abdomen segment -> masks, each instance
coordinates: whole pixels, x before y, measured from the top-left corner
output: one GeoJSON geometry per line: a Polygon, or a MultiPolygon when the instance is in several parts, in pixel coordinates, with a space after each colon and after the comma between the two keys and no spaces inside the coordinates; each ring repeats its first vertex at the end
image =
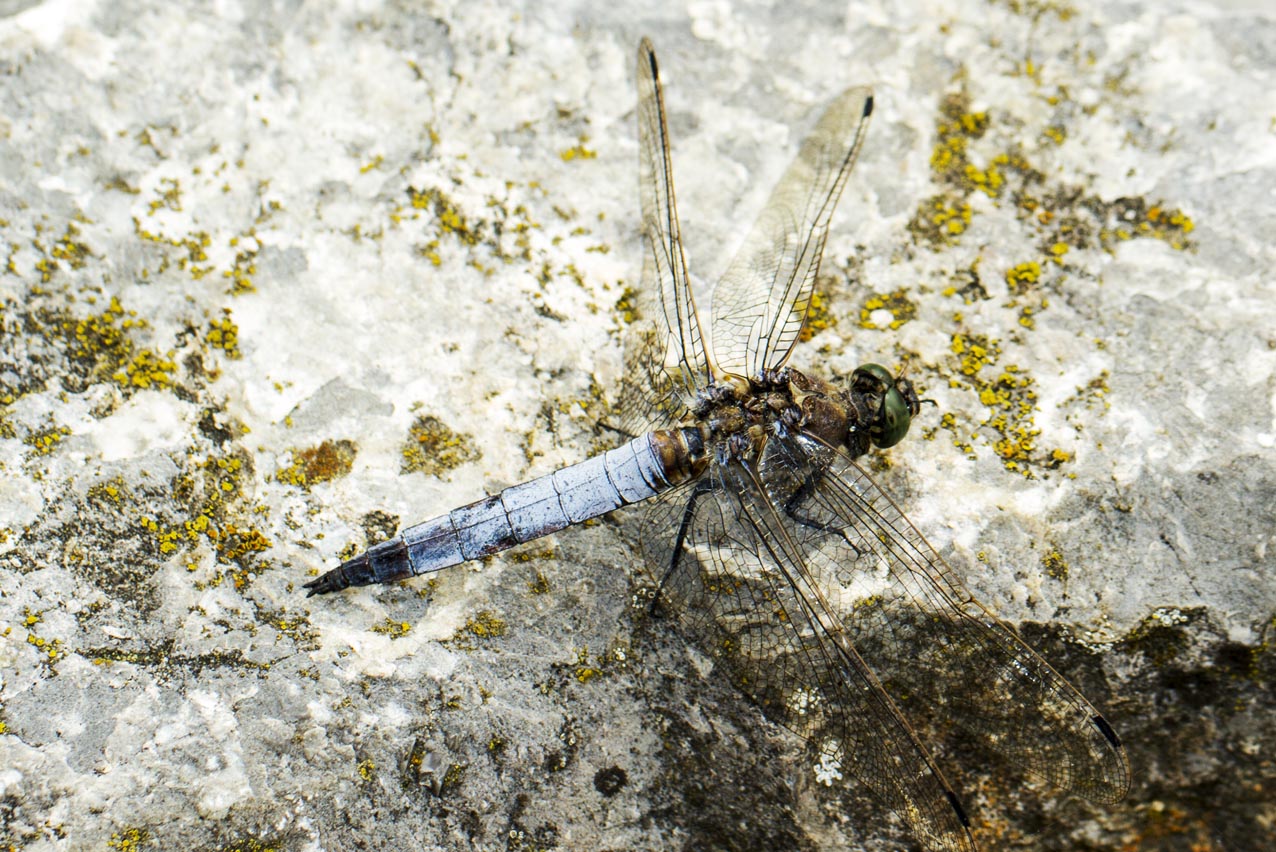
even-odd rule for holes
{"type": "Polygon", "coordinates": [[[487,556],[652,496],[670,487],[671,478],[659,450],[661,445],[676,439],[671,433],[647,433],[608,452],[503,491],[402,531],[399,535],[368,550],[305,585],[311,595],[329,593],[353,586],[392,582],[487,556]]]}

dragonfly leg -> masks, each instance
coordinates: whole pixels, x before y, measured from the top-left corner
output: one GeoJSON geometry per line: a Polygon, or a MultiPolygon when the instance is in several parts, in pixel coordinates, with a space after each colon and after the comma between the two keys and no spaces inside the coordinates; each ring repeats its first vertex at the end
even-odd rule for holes
{"type": "Polygon", "coordinates": [[[628,440],[632,440],[638,436],[618,427],[612,425],[602,420],[598,420],[595,425],[599,428],[616,434],[628,440]]]}
{"type": "Polygon", "coordinates": [[[655,617],[657,609],[663,590],[683,557],[683,546],[694,515],[696,504],[699,498],[710,491],[712,487],[709,481],[701,481],[693,489],[686,505],[683,515],[674,543],[669,564],[660,580],[650,606],[649,613],[655,617]]]}
{"type": "Polygon", "coordinates": [[[813,471],[803,479],[801,486],[784,503],[784,513],[797,524],[819,532],[840,537],[858,556],[860,552],[842,524],[834,522],[822,522],[804,515],[800,511],[800,505],[812,497],[823,474],[821,471],[813,471]]]}

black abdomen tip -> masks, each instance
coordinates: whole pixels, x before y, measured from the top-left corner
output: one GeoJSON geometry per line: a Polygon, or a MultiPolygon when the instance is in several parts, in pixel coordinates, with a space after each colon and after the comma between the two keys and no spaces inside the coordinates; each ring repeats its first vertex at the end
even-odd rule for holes
{"type": "Polygon", "coordinates": [[[308,590],[307,597],[335,592],[347,588],[350,584],[341,566],[327,572],[302,586],[308,590]]]}

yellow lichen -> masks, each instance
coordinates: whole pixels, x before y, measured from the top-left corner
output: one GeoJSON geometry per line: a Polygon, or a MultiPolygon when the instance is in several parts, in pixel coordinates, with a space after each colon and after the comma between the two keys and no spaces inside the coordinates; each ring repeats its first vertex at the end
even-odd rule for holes
{"type": "Polygon", "coordinates": [[[46,429],[33,432],[24,438],[23,442],[32,448],[31,455],[36,456],[49,455],[55,451],[63,439],[72,434],[71,428],[64,426],[52,426],[46,429]]]}
{"type": "Polygon", "coordinates": [[[231,313],[230,309],[223,309],[224,318],[211,320],[205,339],[210,347],[222,350],[232,359],[238,359],[241,354],[238,348],[238,327],[231,319],[231,313]]]}
{"type": "Polygon", "coordinates": [[[798,337],[799,341],[806,342],[813,338],[817,332],[830,328],[836,324],[837,319],[829,309],[829,299],[827,293],[819,290],[813,290],[805,301],[800,300],[794,304],[794,310],[803,315],[803,322],[798,337]]]}
{"type": "Polygon", "coordinates": [[[176,369],[176,363],[164,357],[159,356],[148,349],[141,349],[121,369],[112,375],[112,379],[121,386],[141,389],[156,388],[167,388],[173,386],[173,373],[176,369]]]}
{"type": "Polygon", "coordinates": [[[589,141],[589,136],[582,135],[579,140],[577,145],[564,150],[560,153],[561,158],[567,162],[579,159],[594,159],[597,155],[596,151],[590,149],[585,147],[585,143],[589,141]]]}
{"type": "Polygon", "coordinates": [[[387,636],[392,639],[397,639],[402,638],[410,633],[412,625],[408,622],[395,621],[387,617],[384,621],[371,627],[371,630],[375,633],[387,636]]]}
{"type": "Polygon", "coordinates": [[[127,828],[120,832],[113,833],[107,843],[108,847],[123,852],[138,852],[150,839],[149,833],[146,829],[134,828],[127,828]]]}
{"type": "Polygon", "coordinates": [[[473,437],[452,430],[436,417],[427,415],[418,417],[409,430],[408,438],[402,446],[402,472],[421,472],[431,475],[438,475],[466,463],[477,460],[481,457],[480,452],[469,444],[473,437]]]}
{"type": "Polygon", "coordinates": [[[574,677],[580,683],[584,684],[603,674],[603,670],[589,663],[589,653],[587,648],[582,648],[577,653],[577,660],[574,669],[574,677]]]}
{"type": "Polygon", "coordinates": [[[482,610],[467,620],[462,630],[476,637],[484,639],[495,638],[505,635],[508,629],[506,623],[489,610],[482,610]]]}
{"type": "MultiPolygon", "coordinates": [[[[1035,427],[1034,416],[1037,409],[1036,381],[1022,369],[1014,365],[1006,365],[993,374],[987,369],[996,365],[1001,355],[999,342],[986,336],[957,333],[952,336],[951,350],[958,360],[957,377],[949,381],[952,386],[972,389],[988,412],[978,427],[989,432],[988,441],[1007,469],[1032,477],[1037,469],[1055,469],[1072,458],[1060,449],[1042,453],[1035,442],[1041,431],[1035,427]]],[[[968,454],[973,452],[972,440],[978,435],[959,436],[958,418],[945,414],[939,426],[953,432],[955,444],[968,454]]]]}
{"type": "Polygon", "coordinates": [[[935,195],[921,202],[908,225],[909,231],[935,248],[955,244],[972,222],[972,210],[968,203],[950,194],[935,195]]]}
{"type": "Polygon", "coordinates": [[[1042,271],[1040,263],[1034,261],[1028,261],[1015,266],[1005,272],[1005,280],[1011,292],[1017,295],[1022,295],[1040,281],[1042,271]]]}
{"type": "Polygon", "coordinates": [[[277,473],[275,477],[277,481],[303,488],[334,479],[349,473],[357,452],[356,444],[348,440],[331,441],[327,440],[317,446],[304,449],[296,449],[292,451],[292,463],[277,473]]]}
{"type": "Polygon", "coordinates": [[[871,318],[876,311],[887,311],[892,318],[885,325],[891,330],[897,329],[907,322],[915,318],[917,311],[916,304],[910,299],[903,288],[890,293],[870,295],[860,312],[860,327],[867,329],[883,328],[871,318]]]}

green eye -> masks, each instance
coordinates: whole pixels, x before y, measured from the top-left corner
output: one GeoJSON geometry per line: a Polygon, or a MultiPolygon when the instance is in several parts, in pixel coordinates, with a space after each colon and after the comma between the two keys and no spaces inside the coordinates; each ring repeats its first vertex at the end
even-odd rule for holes
{"type": "Polygon", "coordinates": [[[868,363],[857,368],[852,376],[855,385],[862,388],[863,384],[868,384],[874,387],[862,389],[874,391],[882,396],[882,405],[878,421],[873,426],[871,432],[872,442],[880,448],[888,448],[900,442],[906,435],[910,426],[912,413],[908,402],[898,388],[895,379],[886,368],[878,364],[868,363]]]}
{"type": "Polygon", "coordinates": [[[909,407],[903,396],[892,383],[884,398],[882,414],[882,426],[880,433],[873,436],[874,443],[879,447],[884,449],[893,446],[903,439],[907,433],[911,422],[911,415],[909,407]]]}
{"type": "Polygon", "coordinates": [[[867,363],[858,367],[854,372],[854,378],[858,379],[858,374],[866,373],[879,381],[883,387],[891,387],[894,383],[893,377],[887,369],[881,365],[874,363],[867,363]]]}

